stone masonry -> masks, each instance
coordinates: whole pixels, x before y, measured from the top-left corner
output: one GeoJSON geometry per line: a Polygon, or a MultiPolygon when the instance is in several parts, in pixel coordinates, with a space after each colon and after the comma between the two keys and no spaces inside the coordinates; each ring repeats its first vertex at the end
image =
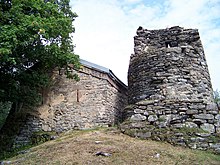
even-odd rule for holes
{"type": "MultiPolygon", "coordinates": [[[[123,132],[134,137],[146,139],[150,138],[154,140],[166,141],[172,144],[185,146],[196,149],[209,150],[220,153],[220,117],[219,110],[213,99],[213,92],[204,52],[200,37],[197,29],[186,29],[176,26],[171,28],[156,30],[148,30],[141,27],[137,28],[137,34],[134,38],[134,54],[131,55],[128,73],[128,91],[126,86],[108,69],[86,61],[81,60],[82,68],[78,71],[72,70],[73,73],[77,73],[80,78],[79,83],[72,79],[67,79],[63,71],[54,70],[53,77],[53,83],[48,91],[43,96],[42,104],[33,111],[28,110],[28,113],[24,119],[18,117],[19,126],[20,130],[15,139],[15,143],[17,146],[30,143],[31,137],[37,132],[54,132],[58,133],[76,129],[86,129],[103,126],[111,126],[123,121],[119,126],[123,132]]],[[[13,120],[12,129],[16,122],[18,122],[13,120]]]]}
{"type": "Polygon", "coordinates": [[[16,144],[24,144],[30,142],[30,138],[33,132],[44,131],[51,131],[59,133],[62,132],[75,129],[86,129],[104,126],[111,126],[118,123],[122,117],[121,116],[121,111],[127,103],[127,87],[108,69],[83,60],[81,60],[82,68],[78,71],[73,71],[79,75],[80,81],[78,82],[72,79],[68,79],[62,72],[54,71],[53,81],[54,83],[49,91],[46,101],[33,112],[29,114],[24,124],[16,138],[16,144]]]}
{"type": "Polygon", "coordinates": [[[213,99],[213,92],[204,52],[200,38],[199,33],[197,29],[186,29],[176,26],[171,28],[156,30],[148,30],[141,27],[137,28],[137,34],[134,38],[134,54],[131,56],[128,74],[128,100],[129,106],[126,107],[125,112],[127,120],[121,125],[122,131],[135,137],[150,138],[157,140],[164,140],[174,144],[178,144],[192,148],[205,149],[211,149],[220,152],[220,142],[219,138],[220,130],[220,116],[219,111],[213,99]]]}

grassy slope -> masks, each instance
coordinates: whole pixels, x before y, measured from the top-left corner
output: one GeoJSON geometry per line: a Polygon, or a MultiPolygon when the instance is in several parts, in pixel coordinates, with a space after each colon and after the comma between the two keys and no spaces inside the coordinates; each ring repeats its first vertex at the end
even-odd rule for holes
{"type": "Polygon", "coordinates": [[[53,141],[50,141],[35,147],[31,148],[29,152],[17,156],[10,159],[13,164],[32,164],[30,165],[39,164],[63,164],[76,165],[80,164],[103,165],[105,164],[122,165],[173,165],[202,164],[206,165],[210,164],[215,165],[220,165],[220,155],[216,155],[203,151],[197,151],[184,148],[180,147],[175,147],[169,144],[165,143],[148,140],[143,140],[132,138],[121,133],[112,127],[107,129],[102,129],[86,131],[77,131],[63,135],[59,138],[53,141]],[[113,154],[110,157],[98,156],[94,154],[99,151],[107,152],[113,154]]]}

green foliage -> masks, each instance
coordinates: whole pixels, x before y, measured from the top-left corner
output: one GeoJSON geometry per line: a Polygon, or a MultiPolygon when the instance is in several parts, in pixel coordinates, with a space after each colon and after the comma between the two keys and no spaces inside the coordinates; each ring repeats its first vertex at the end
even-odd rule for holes
{"type": "Polygon", "coordinates": [[[183,127],[176,130],[172,130],[175,131],[180,132],[186,135],[194,135],[196,133],[208,133],[208,132],[200,128],[195,128],[183,127]]]}
{"type": "MultiPolygon", "coordinates": [[[[53,136],[57,136],[58,135],[54,132],[49,132],[41,131],[37,131],[39,132],[34,132],[32,136],[31,137],[31,142],[29,144],[23,145],[22,145],[18,147],[17,146],[9,149],[10,150],[6,150],[2,152],[0,152],[0,160],[3,160],[17,155],[25,151],[26,151],[31,148],[38,145],[50,140],[51,140],[52,135],[53,136]]],[[[8,143],[7,141],[6,143],[8,143]]]]}
{"type": "Polygon", "coordinates": [[[220,93],[217,89],[213,92],[214,94],[214,100],[216,103],[220,102],[220,93]]]}
{"type": "Polygon", "coordinates": [[[14,148],[13,150],[9,151],[0,152],[0,160],[5,160],[9,158],[13,157],[19,154],[23,151],[23,152],[26,151],[32,147],[34,146],[32,145],[27,145],[23,146],[19,148],[14,148]]]}
{"type": "Polygon", "coordinates": [[[7,117],[10,110],[11,104],[10,102],[4,102],[6,103],[0,102],[0,130],[3,125],[7,117]]]}
{"type": "Polygon", "coordinates": [[[0,100],[3,102],[9,101],[15,103],[21,103],[27,105],[36,105],[41,99],[41,90],[50,84],[50,74],[55,67],[61,68],[65,67],[66,71],[67,77],[77,79],[78,77],[69,72],[70,68],[79,69],[80,65],[78,56],[73,53],[74,49],[74,46],[72,42],[72,34],[75,30],[72,23],[77,16],[76,13],[72,12],[69,4],[69,0],[13,0],[12,2],[8,0],[1,0],[0,3],[0,77],[0,100]]]}
{"type": "Polygon", "coordinates": [[[37,145],[45,142],[51,140],[51,136],[55,136],[57,134],[54,132],[50,132],[41,131],[37,132],[34,132],[31,137],[31,145],[37,145]]]}

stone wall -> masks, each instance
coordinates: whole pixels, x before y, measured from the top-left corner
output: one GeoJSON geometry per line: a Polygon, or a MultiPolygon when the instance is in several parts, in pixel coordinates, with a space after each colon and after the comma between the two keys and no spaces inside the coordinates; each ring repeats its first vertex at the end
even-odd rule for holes
{"type": "Polygon", "coordinates": [[[114,75],[110,70],[94,64],[84,61],[82,67],[79,72],[73,71],[79,75],[80,81],[78,82],[72,79],[68,79],[62,72],[54,71],[53,81],[54,83],[49,90],[45,103],[39,107],[33,112],[29,114],[24,124],[16,138],[16,143],[21,144],[28,143],[33,132],[42,131],[62,132],[75,129],[85,129],[103,126],[111,126],[118,123],[121,118],[121,111],[127,103],[127,87],[119,80],[114,75]]]}
{"type": "Polygon", "coordinates": [[[185,29],[177,26],[166,29],[154,30],[148,30],[141,27],[137,28],[137,36],[134,37],[134,52],[136,53],[131,56],[128,74],[128,94],[129,106],[124,110],[127,116],[127,120],[122,126],[122,130],[134,136],[145,138],[152,138],[158,140],[165,140],[172,143],[202,149],[212,148],[220,152],[219,128],[220,124],[220,118],[219,111],[213,99],[213,92],[204,52],[198,31],[197,29],[185,29]]]}

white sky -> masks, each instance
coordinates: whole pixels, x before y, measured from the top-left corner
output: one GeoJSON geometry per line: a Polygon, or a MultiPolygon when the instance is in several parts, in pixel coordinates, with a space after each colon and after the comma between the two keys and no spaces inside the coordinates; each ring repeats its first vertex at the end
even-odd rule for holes
{"type": "Polygon", "coordinates": [[[136,33],[136,29],[140,26],[146,29],[162,29],[167,27],[178,26],[186,28],[194,28],[199,29],[200,35],[204,48],[214,90],[218,88],[220,90],[220,0],[71,0],[71,4],[73,11],[77,13],[79,17],[75,20],[74,25],[76,29],[74,36],[74,42],[76,46],[75,53],[79,55],[83,59],[108,68],[112,70],[118,78],[127,84],[127,74],[130,56],[133,52],[134,44],[133,38],[136,33]]]}

